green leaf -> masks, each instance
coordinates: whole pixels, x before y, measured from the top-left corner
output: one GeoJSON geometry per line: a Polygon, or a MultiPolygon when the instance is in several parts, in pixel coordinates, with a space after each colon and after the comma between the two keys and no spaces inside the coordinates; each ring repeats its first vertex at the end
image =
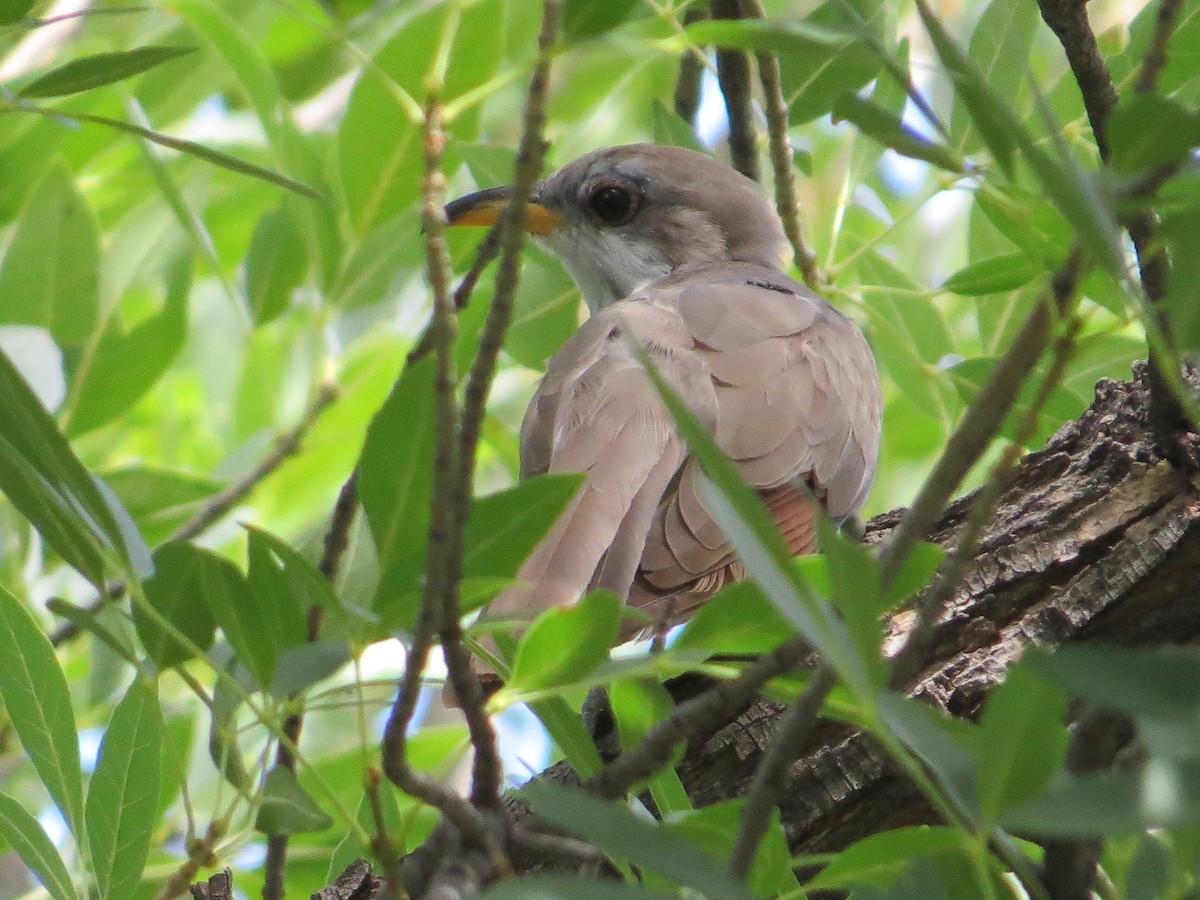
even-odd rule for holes
{"type": "MultiPolygon", "coordinates": [[[[1038,837],[1101,837],[1138,833],[1149,825],[1178,824],[1160,817],[1148,819],[1142,806],[1144,798],[1142,780],[1133,772],[1122,771],[1083,776],[1065,776],[1056,780],[1046,791],[1002,815],[1001,824],[1007,830],[1038,837]]],[[[1169,778],[1166,785],[1172,793],[1171,802],[1173,806],[1183,803],[1183,786],[1178,779],[1169,778]]],[[[1195,809],[1197,797],[1193,792],[1188,805],[1195,809]]]]}
{"type": "Polygon", "coordinates": [[[927,542],[920,542],[915,545],[907,555],[900,570],[894,577],[885,600],[885,609],[892,609],[919,592],[929,584],[946,555],[945,549],[939,545],[927,542]]]}
{"type": "Polygon", "coordinates": [[[1200,293],[1200,204],[1164,217],[1159,233],[1170,253],[1171,267],[1165,304],[1172,328],[1172,336],[1182,351],[1195,352],[1200,348],[1200,303],[1195,302],[1200,293]]]}
{"type": "Polygon", "coordinates": [[[238,743],[237,712],[242,702],[242,694],[251,692],[255,688],[246,669],[238,663],[228,645],[220,644],[209,654],[213,666],[223,670],[236,681],[237,689],[224,678],[218,678],[213,689],[212,710],[208,744],[209,755],[217,769],[228,782],[239,790],[246,788],[249,779],[238,743]]]}
{"type": "MultiPolygon", "coordinates": [[[[448,101],[486,82],[495,75],[504,41],[496,25],[504,19],[499,0],[483,0],[463,10],[450,47],[440,48],[449,9],[444,3],[428,7],[411,18],[401,31],[375,55],[372,66],[363,70],[353,90],[338,133],[341,176],[352,228],[360,236],[405,211],[419,199],[424,166],[421,131],[411,97],[424,97],[424,77],[442,49],[449,64],[441,100],[448,101]],[[380,122],[390,122],[388,140],[380,140],[380,122]],[[409,103],[397,98],[397,93],[408,94],[409,103]]],[[[456,119],[454,124],[455,140],[472,140],[477,132],[477,115],[472,111],[456,119]]],[[[453,170],[453,159],[447,159],[447,170],[453,170]]]]}
{"type": "Polygon", "coordinates": [[[880,568],[876,557],[860,542],[843,536],[822,508],[819,512],[818,524],[820,553],[824,557],[832,591],[830,597],[837,607],[857,647],[860,660],[877,687],[882,687],[886,679],[886,663],[878,651],[883,642],[882,615],[886,608],[883,598],[880,568]]]}
{"type": "Polygon", "coordinates": [[[1028,666],[1018,663],[1010,668],[1002,685],[989,696],[983,713],[979,737],[976,774],[981,808],[985,821],[995,822],[1002,812],[1032,797],[1045,787],[1060,767],[1065,756],[1068,734],[1065,726],[1066,698],[1061,690],[1032,674],[1028,666]]]}
{"type": "Polygon", "coordinates": [[[324,830],[333,824],[332,820],[301,787],[292,771],[276,766],[268,773],[263,789],[262,802],[255,820],[255,829],[267,835],[287,835],[324,830]]]}
{"type": "Polygon", "coordinates": [[[224,633],[238,660],[246,669],[260,689],[268,689],[273,679],[280,650],[285,640],[292,641],[299,632],[301,643],[305,633],[296,628],[294,610],[281,611],[281,597],[276,593],[269,602],[260,603],[247,580],[231,561],[207,551],[197,550],[197,563],[200,585],[215,620],[224,633]],[[285,636],[274,633],[270,629],[281,623],[287,623],[285,636]]]}
{"type": "MultiPolygon", "coordinates": [[[[205,590],[202,572],[207,563],[207,553],[184,542],[171,542],[160,547],[153,553],[154,575],[142,583],[146,601],[154,610],[189,641],[202,651],[212,646],[216,624],[205,590]]],[[[161,672],[193,658],[192,651],[180,643],[176,637],[163,628],[138,604],[134,605],[133,616],[140,640],[150,659],[161,672]]]]}
{"type": "Polygon", "coordinates": [[[102,478],[113,491],[136,524],[150,546],[161,544],[179,526],[196,514],[205,502],[223,486],[222,482],[206,476],[189,472],[142,465],[132,465],[102,472],[102,478]]]}
{"type": "Polygon", "coordinates": [[[60,345],[81,343],[90,336],[97,323],[98,309],[97,293],[99,254],[99,235],[95,217],[75,186],[70,172],[62,161],[56,161],[38,184],[27,202],[0,269],[0,322],[37,325],[47,328],[60,345]]]}
{"type": "Polygon", "coordinates": [[[279,698],[295,696],[313,684],[332,675],[350,660],[352,655],[350,647],[347,643],[335,641],[317,641],[298,646],[285,648],[280,652],[274,678],[270,687],[271,694],[279,698]]]}
{"type": "Polygon", "coordinates": [[[597,3],[592,0],[565,0],[562,12],[562,33],[564,41],[571,43],[584,41],[595,38],[624,24],[631,19],[633,13],[642,11],[643,5],[636,0],[607,0],[603,3],[597,3]]]}
{"type": "Polygon", "coordinates": [[[663,828],[635,817],[627,808],[600,800],[582,791],[539,780],[527,784],[519,793],[541,817],[584,838],[618,861],[625,861],[710,897],[717,896],[725,900],[749,900],[754,896],[746,886],[732,875],[725,865],[691,843],[663,828]]]}
{"type": "Polygon", "coordinates": [[[1044,269],[1026,255],[1020,252],[993,257],[970,264],[949,276],[942,284],[942,290],[966,296],[978,296],[1014,290],[1028,284],[1046,273],[1044,269]]]}
{"type": "Polygon", "coordinates": [[[849,121],[861,131],[885,146],[904,156],[924,161],[955,174],[963,172],[964,166],[962,159],[949,148],[926,139],[905,124],[900,117],[868,100],[847,93],[833,105],[832,116],[834,123],[843,120],[849,121]]]}
{"type": "Polygon", "coordinates": [[[608,658],[609,650],[617,638],[622,602],[609,591],[592,591],[573,606],[550,609],[540,614],[523,636],[519,644],[508,681],[502,690],[512,694],[541,691],[569,684],[587,675],[608,658]]]}
{"type": "Polygon", "coordinates": [[[77,734],[66,681],[49,642],[28,610],[11,594],[0,586],[0,660],[0,697],[16,735],[49,794],[76,835],[82,835],[82,785],[77,734]]]}
{"type": "MultiPolygon", "coordinates": [[[[1037,7],[1019,0],[992,0],[986,4],[970,39],[968,53],[989,88],[999,96],[1017,100],[1026,68],[1014,62],[1027,59],[1039,22],[1037,7]]],[[[969,154],[981,148],[982,142],[972,129],[972,122],[961,96],[956,95],[950,121],[950,128],[955,147],[969,154]]]]}
{"type": "Polygon", "coordinates": [[[671,645],[674,650],[701,649],[711,654],[740,654],[767,653],[784,641],[795,635],[795,630],[769,600],[758,585],[748,580],[727,585],[701,606],[671,645]]]}
{"type": "Polygon", "coordinates": [[[1111,151],[1110,161],[1118,172],[1127,173],[1149,172],[1181,161],[1200,143],[1200,113],[1185,108],[1173,100],[1150,93],[1136,93],[1122,100],[1107,120],[1106,129],[1111,151]]]}
{"type": "Polygon", "coordinates": [[[289,213],[289,207],[282,206],[264,215],[255,229],[245,262],[246,293],[254,323],[261,325],[274,320],[287,310],[293,290],[302,284],[307,268],[306,246],[297,224],[289,213]]]}
{"type": "Polygon", "coordinates": [[[501,881],[480,895],[480,900],[673,900],[678,894],[654,890],[640,885],[609,881],[603,881],[584,875],[561,874],[557,875],[537,875],[501,881]]]}
{"type": "Polygon", "coordinates": [[[514,301],[513,320],[505,340],[505,351],[523,365],[536,370],[543,370],[548,359],[561,348],[579,326],[580,292],[558,262],[536,247],[527,245],[524,264],[514,301]]]}
{"type": "Polygon", "coordinates": [[[327,199],[320,191],[272,169],[257,165],[195,142],[178,138],[118,119],[105,116],[78,112],[67,113],[36,106],[24,101],[17,109],[57,120],[61,123],[78,122],[87,122],[137,136],[173,150],[201,159],[226,169],[249,176],[305,197],[320,200],[327,199]]]}
{"type": "Polygon", "coordinates": [[[938,18],[922,0],[918,0],[917,8],[942,65],[947,69],[955,90],[955,96],[970,116],[987,147],[1006,174],[1012,175],[1014,159],[1022,126],[997,92],[991,88],[978,66],[953,41],[938,18]]]}
{"type": "MultiPolygon", "coordinates": [[[[713,803],[698,809],[670,816],[665,823],[666,828],[705,850],[715,858],[723,859],[728,856],[741,825],[744,802],[739,799],[713,803]]],[[[768,829],[760,842],[748,880],[750,888],[760,897],[773,897],[796,891],[798,884],[793,868],[787,840],[778,811],[773,811],[768,829]]]]}
{"type": "Polygon", "coordinates": [[[399,603],[405,597],[413,598],[424,568],[432,485],[432,464],[435,441],[434,358],[428,357],[404,371],[369,426],[359,465],[358,491],[375,544],[380,576],[373,607],[390,626],[409,624],[415,615],[415,598],[405,606],[399,603]]]}
{"type": "Polygon", "coordinates": [[[603,765],[594,741],[583,723],[577,710],[573,709],[560,697],[550,697],[532,701],[527,704],[541,722],[570,765],[580,777],[586,779],[598,773],[603,765]]]}
{"type": "Polygon", "coordinates": [[[134,76],[161,64],[193,52],[193,47],[144,46],[125,51],[102,53],[75,59],[37,78],[22,89],[17,96],[40,98],[58,97],[89,90],[134,76]]]}
{"type": "Polygon", "coordinates": [[[515,487],[492,494],[474,501],[466,530],[463,569],[464,577],[510,579],[516,575],[524,560],[548,531],[578,491],[583,481],[583,474],[568,473],[541,476],[523,481],[515,487]]]}
{"type": "Polygon", "coordinates": [[[1188,647],[1169,646],[1135,649],[1091,643],[1084,645],[1066,645],[1049,654],[1032,650],[1026,655],[1027,663],[1034,672],[1065,688],[1069,694],[1131,715],[1139,723],[1139,735],[1155,753],[1174,756],[1194,756],[1200,736],[1200,698],[1192,688],[1200,674],[1200,652],[1188,647]]]}
{"type": "Polygon", "coordinates": [[[308,639],[307,609],[293,587],[293,582],[275,555],[275,547],[264,538],[265,533],[258,529],[248,529],[248,561],[247,586],[252,596],[265,634],[259,637],[273,644],[273,653],[276,658],[282,650],[302,646],[308,639]]]}
{"type": "Polygon", "coordinates": [[[813,880],[806,883],[806,890],[828,890],[867,886],[884,889],[891,887],[916,859],[927,856],[962,852],[963,837],[958,830],[948,827],[917,826],[893,829],[858,841],[836,855],[813,880]]]}
{"type": "Polygon", "coordinates": [[[38,879],[53,900],[77,900],[77,894],[69,874],[57,850],[37,820],[14,799],[0,792],[0,837],[38,879]]]}
{"type": "MultiPolygon", "coordinates": [[[[1064,423],[1077,417],[1087,405],[1086,398],[1059,384],[1053,388],[1038,414],[1035,430],[1026,443],[1032,448],[1038,446],[1064,423]]],[[[948,370],[955,387],[965,402],[971,403],[989,379],[1000,358],[967,359],[948,370]]],[[[1011,440],[1017,438],[1017,424],[1030,410],[1041,388],[1040,378],[1030,378],[1022,385],[1012,411],[1001,426],[1000,434],[1011,440]]]]}
{"type": "Polygon", "coordinates": [[[8,25],[15,24],[28,15],[38,0],[0,0],[0,25],[8,25]]]}
{"type": "Polygon", "coordinates": [[[853,0],[829,0],[816,8],[802,23],[811,32],[840,35],[840,40],[820,48],[804,49],[800,41],[790,51],[780,50],[781,80],[788,106],[789,122],[793,125],[801,124],[831,111],[838,99],[847,94],[856,94],[870,83],[885,65],[891,66],[887,45],[892,41],[885,31],[891,14],[887,5],[853,0]]]}
{"type": "Polygon", "coordinates": [[[975,771],[974,760],[967,748],[976,746],[978,728],[962,720],[952,718],[928,705],[898,694],[884,693],[878,703],[879,721],[924,762],[928,771],[948,794],[955,797],[960,808],[972,820],[977,816],[979,805],[974,777],[975,771]]]}
{"type": "Polygon", "coordinates": [[[891,261],[874,251],[868,251],[856,259],[854,274],[865,284],[895,288],[897,293],[884,292],[873,294],[865,309],[871,321],[873,342],[879,360],[896,385],[917,408],[936,420],[948,422],[955,407],[947,406],[950,393],[936,367],[947,355],[955,352],[956,347],[942,313],[928,296],[923,295],[914,280],[891,261]]]}
{"type": "Polygon", "coordinates": [[[77,384],[70,404],[63,412],[67,434],[75,437],[108,423],[127,411],[158,382],[182,348],[187,334],[187,302],[192,283],[192,264],[187,260],[172,268],[162,310],[127,331],[122,330],[118,316],[111,316],[96,348],[72,375],[77,384]]]}
{"type": "Polygon", "coordinates": [[[303,611],[316,605],[330,611],[339,608],[339,601],[329,581],[316,566],[280,538],[254,526],[246,525],[245,529],[260,546],[269,550],[274,558],[274,563],[282,572],[292,596],[303,611]]]}
{"type": "Polygon", "coordinates": [[[156,819],[161,780],[162,721],[155,684],[137,679],[115,709],[101,745],[98,763],[89,784],[86,811],[88,837],[92,863],[100,898],[124,898],[133,896],[140,883],[156,819]]]}
{"type": "MultiPolygon", "coordinates": [[[[627,751],[637,746],[654,726],[665,719],[674,709],[675,703],[657,678],[621,678],[612,681],[608,687],[608,697],[616,723],[622,749],[627,751]]],[[[685,747],[681,741],[671,761],[649,777],[647,785],[660,817],[691,811],[693,807],[674,767],[682,757],[685,747]]]]}
{"type": "Polygon", "coordinates": [[[109,500],[75,455],[52,419],[6,356],[0,351],[0,419],[6,424],[0,436],[0,490],[63,558],[97,586],[102,586],[106,559],[118,562],[126,573],[135,574],[136,568],[127,549],[122,529],[113,510],[119,507],[114,495],[109,500]]]}

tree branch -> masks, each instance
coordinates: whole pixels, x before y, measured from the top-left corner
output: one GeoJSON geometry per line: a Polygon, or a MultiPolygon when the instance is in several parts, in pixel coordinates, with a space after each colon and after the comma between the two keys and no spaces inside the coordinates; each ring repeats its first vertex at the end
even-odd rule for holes
{"type": "MultiPolygon", "coordinates": [[[[1178,439],[1192,427],[1178,392],[1177,380],[1162,370],[1165,365],[1177,371],[1178,365],[1170,339],[1169,323],[1160,305],[1166,296],[1169,265],[1166,254],[1156,240],[1157,216],[1148,210],[1129,216],[1124,222],[1136,252],[1142,286],[1157,328],[1165,338],[1163,347],[1151,345],[1149,368],[1152,407],[1151,426],[1165,457],[1177,465],[1188,467],[1190,462],[1178,439]]],[[[1059,39],[1081,93],[1085,109],[1102,159],[1108,161],[1110,154],[1107,133],[1107,120],[1119,99],[1107,65],[1100,51],[1084,5],[1073,0],[1037,0],[1042,18],[1059,39]]],[[[1162,0],[1155,31],[1135,88],[1141,93],[1155,90],[1158,75],[1166,60],[1166,50],[1177,14],[1177,0],[1162,0]]]]}
{"type": "MultiPolygon", "coordinates": [[[[718,47],[716,53],[718,79],[727,110],[729,125],[728,143],[733,167],[755,181],[761,181],[761,171],[758,158],[753,106],[751,67],[748,54],[742,50],[718,47]]],[[[712,19],[737,19],[741,17],[738,0],[711,0],[710,7],[712,19]]]]}
{"type": "MultiPolygon", "coordinates": [[[[487,400],[506,333],[512,320],[514,298],[519,278],[520,256],[525,240],[528,202],[543,165],[545,146],[543,135],[550,66],[560,18],[559,0],[545,0],[538,42],[538,56],[525,101],[522,136],[518,152],[512,195],[496,229],[500,256],[494,294],[466,386],[453,499],[456,530],[460,545],[471,507],[476,455],[487,400]]],[[[442,625],[442,643],[451,681],[466,718],[474,752],[472,799],[476,805],[499,808],[502,770],[493,732],[484,709],[485,696],[471,669],[469,653],[463,645],[457,607],[448,611],[442,625]]],[[[461,575],[461,550],[453,555],[451,578],[456,584],[461,575]]]]}
{"type": "MultiPolygon", "coordinates": [[[[800,211],[796,188],[793,152],[788,133],[789,127],[787,102],[783,94],[780,65],[777,55],[763,52],[756,55],[756,59],[763,93],[774,182],[776,206],[784,226],[785,233],[792,247],[796,264],[809,287],[818,291],[827,280],[818,268],[815,253],[805,244],[800,222],[800,211]]],[[[746,18],[766,18],[760,0],[740,0],[742,16],[746,18]]]]}

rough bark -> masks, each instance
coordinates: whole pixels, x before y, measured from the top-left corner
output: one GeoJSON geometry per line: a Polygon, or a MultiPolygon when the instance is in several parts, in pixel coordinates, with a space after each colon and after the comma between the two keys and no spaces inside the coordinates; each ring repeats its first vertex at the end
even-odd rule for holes
{"type": "MultiPolygon", "coordinates": [[[[1132,383],[1100,381],[1093,405],[1077,420],[1061,428],[1044,449],[1025,457],[987,532],[970,574],[944,611],[936,630],[933,655],[912,693],[958,717],[976,718],[988,691],[1002,680],[1007,667],[1031,644],[1053,647],[1070,641],[1099,640],[1134,645],[1187,641],[1200,633],[1200,607],[1195,572],[1200,564],[1200,481],[1180,473],[1155,453],[1149,429],[1149,393],[1143,367],[1132,383]]],[[[932,820],[916,790],[890,764],[881,749],[861,733],[842,725],[822,726],[789,772],[780,809],[793,852],[827,852],[884,829],[932,820]]],[[[764,699],[707,740],[690,747],[678,771],[695,804],[705,805],[743,794],[782,710],[764,699]]],[[[928,538],[950,546],[969,509],[969,496],[953,504],[928,538]]],[[[866,540],[872,544],[884,540],[903,512],[898,509],[868,522],[866,540]]],[[[890,643],[898,641],[911,617],[902,611],[889,623],[890,643]]],[[[546,776],[570,781],[570,770],[556,765],[546,776]]]]}

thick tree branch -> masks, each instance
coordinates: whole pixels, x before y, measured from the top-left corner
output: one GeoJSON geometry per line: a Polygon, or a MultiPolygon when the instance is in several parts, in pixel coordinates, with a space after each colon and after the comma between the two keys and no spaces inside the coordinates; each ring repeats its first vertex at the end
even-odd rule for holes
{"type": "MultiPolygon", "coordinates": [[[[1150,305],[1155,327],[1165,338],[1165,347],[1151,346],[1148,374],[1152,388],[1151,426],[1165,458],[1178,465],[1188,466],[1190,462],[1178,439],[1191,428],[1184,405],[1177,393],[1177,380],[1162,370],[1164,366],[1177,367],[1170,340],[1169,323],[1160,305],[1167,295],[1169,263],[1165,252],[1156,239],[1157,217],[1151,210],[1131,214],[1124,223],[1135,249],[1143,290],[1150,305]]],[[[1110,71],[1100,51],[1089,21],[1086,6],[1073,0],[1037,0],[1043,19],[1058,37],[1080,90],[1085,108],[1101,158],[1107,162],[1110,154],[1106,123],[1119,99],[1110,71]]],[[[1136,86],[1138,92],[1152,92],[1156,87],[1158,75],[1166,61],[1166,52],[1177,14],[1177,0],[1161,0],[1162,4],[1153,37],[1136,86]]]]}

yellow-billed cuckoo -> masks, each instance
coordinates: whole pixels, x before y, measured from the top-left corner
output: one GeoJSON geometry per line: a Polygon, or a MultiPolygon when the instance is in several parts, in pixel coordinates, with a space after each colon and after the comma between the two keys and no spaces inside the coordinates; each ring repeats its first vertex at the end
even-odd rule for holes
{"type": "MultiPolygon", "coordinates": [[[[779,218],[754,181],[701,154],[674,147],[641,144],[603,149],[583,156],[536,186],[526,212],[534,240],[558,257],[581,289],[592,316],[553,358],[524,418],[521,435],[522,478],[548,472],[585,472],[585,485],[520,571],[518,583],[502,592],[488,608],[495,615],[529,613],[577,601],[589,588],[608,588],[660,621],[680,621],[724,584],[742,577],[743,569],[699,491],[699,468],[630,344],[638,343],[764,500],[788,545],[796,555],[816,550],[815,496],[836,521],[853,515],[864,501],[873,478],[880,434],[880,392],[874,360],[861,332],[849,319],[781,270],[787,243],[779,218]]],[[[511,194],[508,188],[492,188],[452,202],[447,208],[449,225],[492,225],[511,194]]]]}

